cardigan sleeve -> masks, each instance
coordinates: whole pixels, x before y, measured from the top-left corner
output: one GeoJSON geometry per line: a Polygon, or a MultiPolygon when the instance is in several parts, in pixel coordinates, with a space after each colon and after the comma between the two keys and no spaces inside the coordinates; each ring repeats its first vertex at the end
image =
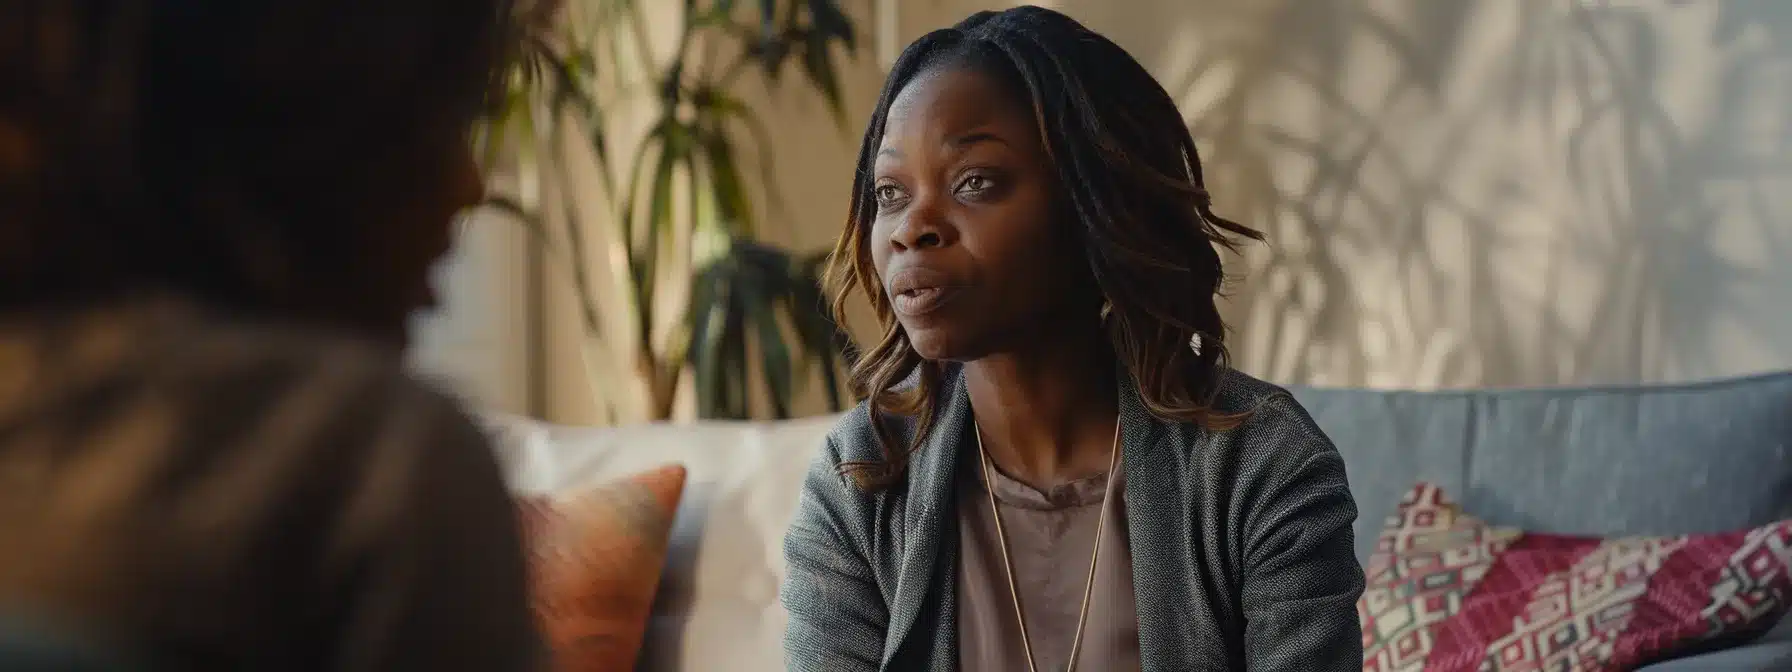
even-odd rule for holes
{"type": "Polygon", "coordinates": [[[1358,512],[1348,487],[1343,461],[1335,447],[1300,406],[1285,393],[1279,393],[1264,402],[1246,423],[1252,430],[1255,478],[1246,479],[1247,508],[1241,601],[1246,620],[1244,650],[1248,671],[1354,671],[1362,669],[1362,645],[1356,603],[1364,589],[1364,573],[1355,557],[1352,526],[1358,512]]]}
{"type": "Polygon", "coordinates": [[[889,614],[869,561],[862,531],[868,530],[865,495],[857,491],[836,468],[841,459],[831,438],[809,467],[795,515],[783,542],[788,572],[779,593],[789,617],[784,640],[787,668],[794,672],[853,672],[877,670],[881,666],[889,614]]]}

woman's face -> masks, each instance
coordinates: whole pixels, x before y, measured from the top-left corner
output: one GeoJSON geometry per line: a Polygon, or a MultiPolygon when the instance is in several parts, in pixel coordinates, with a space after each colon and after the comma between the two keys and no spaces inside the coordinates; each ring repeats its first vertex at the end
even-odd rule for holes
{"type": "Polygon", "coordinates": [[[1056,173],[1044,149],[1030,109],[1017,103],[999,83],[972,69],[948,69],[920,74],[891,103],[874,165],[873,195],[876,213],[869,240],[874,264],[895,314],[917,352],[925,359],[967,361],[1014,348],[1050,329],[1071,298],[1073,284],[1086,276],[1075,242],[1056,218],[1062,217],[1056,173]]]}

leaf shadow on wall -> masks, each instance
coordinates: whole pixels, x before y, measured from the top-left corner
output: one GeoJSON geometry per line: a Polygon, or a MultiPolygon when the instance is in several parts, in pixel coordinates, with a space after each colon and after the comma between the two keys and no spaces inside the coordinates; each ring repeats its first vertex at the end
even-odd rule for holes
{"type": "Polygon", "coordinates": [[[1265,230],[1273,243],[1246,256],[1244,279],[1227,305],[1235,359],[1242,369],[1283,383],[1420,387],[1506,386],[1686,379],[1792,367],[1792,200],[1792,6],[1765,0],[1624,7],[1428,0],[1317,3],[1138,0],[1133,11],[1153,21],[1096,26],[1130,48],[1177,97],[1203,151],[1209,181],[1222,214],[1265,230]]]}

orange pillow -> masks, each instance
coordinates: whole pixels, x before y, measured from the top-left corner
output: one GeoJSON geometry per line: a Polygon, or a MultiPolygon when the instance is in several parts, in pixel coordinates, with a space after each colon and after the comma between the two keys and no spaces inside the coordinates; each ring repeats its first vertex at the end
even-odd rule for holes
{"type": "Polygon", "coordinates": [[[539,623],[554,654],[556,670],[568,672],[631,670],[638,656],[664,562],[670,530],[686,477],[684,466],[668,465],[578,493],[526,498],[519,502],[523,538],[527,552],[533,603],[539,623]]]}

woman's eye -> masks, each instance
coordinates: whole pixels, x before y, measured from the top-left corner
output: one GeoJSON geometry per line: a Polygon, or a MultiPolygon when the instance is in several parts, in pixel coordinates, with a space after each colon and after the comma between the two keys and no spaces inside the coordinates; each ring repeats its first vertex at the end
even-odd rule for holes
{"type": "Polygon", "coordinates": [[[874,190],[874,197],[877,202],[881,204],[888,204],[898,200],[901,196],[901,190],[893,185],[878,185],[874,190]]]}
{"type": "Polygon", "coordinates": [[[973,175],[965,177],[960,183],[958,191],[972,193],[984,191],[993,186],[993,181],[983,175],[973,175]]]}

